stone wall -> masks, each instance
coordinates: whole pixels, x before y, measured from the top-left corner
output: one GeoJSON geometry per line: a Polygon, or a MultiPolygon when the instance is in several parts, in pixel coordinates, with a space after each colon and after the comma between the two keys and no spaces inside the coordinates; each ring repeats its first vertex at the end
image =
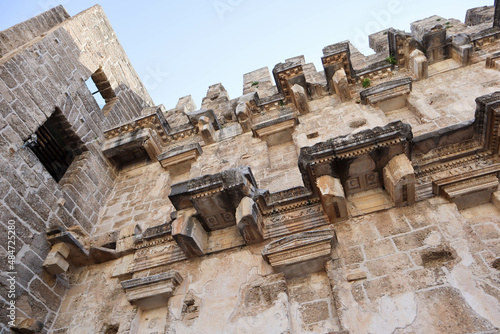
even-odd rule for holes
{"type": "MultiPolygon", "coordinates": [[[[63,7],[58,7],[33,19],[2,32],[2,50],[13,51],[0,57],[0,163],[2,170],[0,177],[0,209],[2,228],[6,228],[8,221],[12,220],[16,222],[17,280],[16,296],[18,317],[35,318],[45,323],[47,329],[52,325],[68,284],[64,277],[53,277],[42,269],[42,264],[50,248],[45,235],[47,228],[54,226],[72,227],[77,225],[90,234],[98,220],[99,214],[113,186],[117,173],[101,153],[101,146],[104,130],[116,123],[124,122],[139,114],[143,106],[151,104],[151,100],[133,71],[108,22],[100,7],[95,7],[70,19],[63,7]],[[57,183],[29,148],[22,145],[57,109],[66,120],[69,127],[65,130],[74,133],[83,143],[85,151],[75,159],[61,180],[57,183]],[[117,59],[124,63],[124,72],[110,71],[109,76],[116,83],[118,102],[106,118],[84,83],[99,66],[107,67],[111,62],[115,65],[117,59]],[[85,51],[80,41],[73,35],[85,38],[85,51]],[[96,35],[95,30],[103,31],[104,36],[96,35]],[[103,47],[106,38],[110,41],[107,47],[103,47]],[[24,40],[8,36],[25,36],[24,40]]],[[[2,233],[2,256],[6,255],[7,235],[2,233]]],[[[7,321],[3,312],[0,326],[5,330],[7,321]]],[[[1,271],[8,271],[3,261],[1,271]]],[[[2,297],[6,288],[2,285],[2,297]]]]}
{"type": "MultiPolygon", "coordinates": [[[[0,59],[0,223],[5,230],[10,219],[16,223],[17,317],[42,321],[45,333],[104,333],[108,334],[199,333],[496,333],[500,325],[500,299],[498,277],[500,246],[499,176],[500,72],[484,66],[486,55],[500,46],[493,33],[486,46],[473,48],[473,65],[459,64],[442,53],[429,64],[429,78],[416,77],[405,65],[416,49],[426,64],[428,60],[421,43],[431,43],[440,52],[450,47],[448,39],[434,39],[436,16],[419,23],[418,40],[410,34],[392,29],[374,35],[377,54],[365,57],[348,42],[325,47],[322,72],[299,55],[273,68],[274,84],[267,67],[244,75],[243,96],[230,99],[222,84],[211,85],[198,111],[190,96],[182,97],[174,110],[154,105],[136,74],[101,8],[96,6],[70,19],[61,7],[0,33],[1,48],[8,50],[0,59]],[[67,136],[75,139],[82,150],[57,183],[25,142],[54,114],[67,136]],[[101,111],[84,81],[93,79],[107,102],[101,111]],[[362,78],[370,77],[378,103],[367,103],[362,78]],[[397,64],[383,60],[392,51],[397,64]],[[396,100],[398,108],[378,108],[396,100]],[[43,263],[48,259],[59,260],[52,268],[43,263]],[[29,30],[25,38],[11,38],[29,30]],[[406,82],[401,91],[397,82],[406,82]]],[[[474,36],[477,32],[489,36],[487,22],[470,27],[457,23],[455,28],[438,28],[441,37],[454,32],[474,36]]],[[[6,285],[2,276],[0,301],[4,307],[6,285]]],[[[8,333],[7,320],[2,313],[0,333],[8,333]]],[[[6,234],[2,235],[1,255],[6,257],[6,234]]],[[[2,275],[9,271],[2,261],[2,275]]]]}

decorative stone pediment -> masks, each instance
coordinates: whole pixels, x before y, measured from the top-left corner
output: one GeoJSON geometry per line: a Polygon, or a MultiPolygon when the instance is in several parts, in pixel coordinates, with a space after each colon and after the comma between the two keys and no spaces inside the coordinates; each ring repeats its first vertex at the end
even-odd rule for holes
{"type": "Polygon", "coordinates": [[[336,243],[336,235],[334,230],[330,229],[329,230],[309,231],[287,236],[272,242],[266,246],[262,252],[263,258],[272,265],[275,270],[284,272],[286,277],[291,277],[309,273],[323,269],[324,263],[327,259],[331,259],[331,255],[336,243]]]}
{"type": "Polygon", "coordinates": [[[156,308],[167,305],[169,299],[173,294],[178,286],[182,283],[183,279],[177,271],[169,271],[160,274],[139,278],[132,279],[121,282],[122,287],[125,289],[127,299],[132,305],[137,305],[142,309],[147,310],[156,308]]]}

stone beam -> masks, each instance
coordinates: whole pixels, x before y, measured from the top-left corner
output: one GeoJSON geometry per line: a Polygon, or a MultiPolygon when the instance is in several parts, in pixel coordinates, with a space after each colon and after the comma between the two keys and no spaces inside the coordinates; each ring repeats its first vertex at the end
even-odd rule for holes
{"type": "Polygon", "coordinates": [[[324,175],[316,179],[316,184],[319,190],[323,209],[327,215],[331,223],[338,222],[344,220],[348,218],[348,214],[346,201],[344,191],[340,180],[332,177],[328,175],[324,175]]]}
{"type": "Polygon", "coordinates": [[[244,197],[241,201],[236,210],[236,220],[237,226],[240,232],[244,239],[246,244],[252,244],[260,242],[263,240],[262,233],[262,229],[263,219],[261,214],[256,203],[249,197],[244,197]]]}
{"type": "Polygon", "coordinates": [[[186,255],[189,258],[200,256],[204,254],[207,247],[208,239],[207,233],[199,221],[191,215],[192,213],[180,213],[177,219],[172,222],[172,236],[178,245],[186,255]]]}

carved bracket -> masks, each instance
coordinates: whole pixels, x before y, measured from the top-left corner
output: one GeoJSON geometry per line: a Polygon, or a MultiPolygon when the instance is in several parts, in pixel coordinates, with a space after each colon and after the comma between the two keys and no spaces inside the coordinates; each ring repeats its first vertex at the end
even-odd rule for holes
{"type": "Polygon", "coordinates": [[[147,310],[156,308],[167,305],[169,299],[173,294],[178,286],[183,282],[183,279],[177,271],[169,271],[155,275],[132,279],[121,282],[122,287],[125,289],[127,299],[132,305],[137,305],[142,309],[147,310]]]}

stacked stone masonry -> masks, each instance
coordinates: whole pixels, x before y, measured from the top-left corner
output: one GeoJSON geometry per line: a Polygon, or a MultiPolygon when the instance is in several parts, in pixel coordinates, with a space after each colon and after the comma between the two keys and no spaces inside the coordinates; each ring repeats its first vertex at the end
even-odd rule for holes
{"type": "MultiPolygon", "coordinates": [[[[464,22],[435,16],[411,23],[411,33],[388,28],[368,38],[375,54],[366,57],[347,41],[324,47],[320,70],[300,56],[287,59],[270,70],[266,66],[243,76],[243,95],[232,99],[221,83],[211,85],[199,108],[190,96],[182,97],[174,108],[154,104],[128,59],[100,5],[72,17],[60,6],[0,33],[0,223],[6,232],[13,221],[16,228],[16,320],[12,323],[6,311],[0,315],[0,333],[246,333],[499,333],[500,323],[500,77],[497,62],[500,52],[500,2],[492,6],[470,9],[464,22]],[[85,82],[92,79],[107,104],[99,106],[85,82]]],[[[0,301],[4,310],[9,306],[8,261],[1,262],[0,301]]],[[[1,233],[0,254],[7,260],[7,233],[1,233]]]]}

